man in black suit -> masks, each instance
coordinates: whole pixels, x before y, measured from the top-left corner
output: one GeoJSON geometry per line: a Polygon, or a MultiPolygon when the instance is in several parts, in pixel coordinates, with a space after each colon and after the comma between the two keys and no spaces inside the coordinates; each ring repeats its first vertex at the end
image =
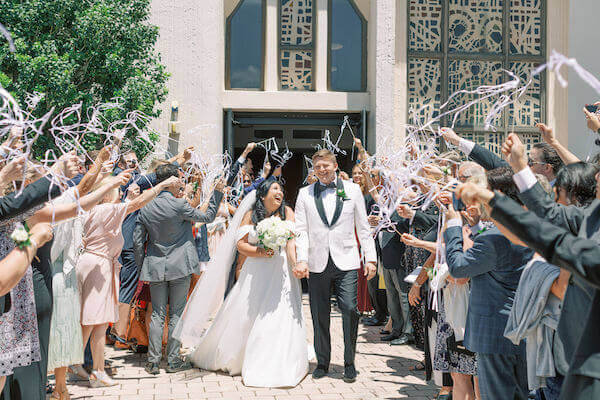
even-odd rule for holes
{"type": "Polygon", "coordinates": [[[516,173],[515,180],[521,191],[521,198],[531,211],[527,211],[505,196],[469,185],[459,188],[458,193],[466,204],[483,203],[491,206],[491,216],[497,221],[513,232],[517,237],[552,263],[567,270],[593,287],[593,299],[589,308],[577,314],[578,320],[586,326],[570,363],[569,371],[561,391],[561,399],[600,399],[600,343],[597,339],[597,333],[600,326],[600,246],[600,201],[598,197],[600,193],[600,176],[596,176],[597,182],[597,199],[586,208],[560,206],[541,194],[539,184],[532,181],[533,172],[528,168],[523,145],[515,134],[510,134],[502,149],[516,173]]]}
{"type": "Polygon", "coordinates": [[[392,331],[387,335],[381,338],[382,341],[389,341],[393,344],[398,345],[407,344],[414,341],[413,334],[413,328],[410,319],[408,297],[409,285],[403,281],[406,276],[405,270],[402,265],[405,246],[401,239],[399,233],[408,232],[409,226],[409,220],[400,217],[395,210],[390,219],[396,226],[396,232],[393,231],[383,230],[378,234],[377,249],[383,266],[383,275],[386,287],[387,305],[392,321],[392,331]]]}

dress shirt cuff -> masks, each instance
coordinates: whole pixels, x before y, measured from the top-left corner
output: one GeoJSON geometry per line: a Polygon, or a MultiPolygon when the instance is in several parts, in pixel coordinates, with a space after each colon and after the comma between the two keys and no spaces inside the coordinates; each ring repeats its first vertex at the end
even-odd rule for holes
{"type": "Polygon", "coordinates": [[[458,147],[464,154],[468,156],[472,151],[475,145],[475,143],[469,140],[460,138],[459,142],[458,147]]]}
{"type": "Polygon", "coordinates": [[[245,163],[246,159],[245,157],[241,156],[236,160],[239,162],[239,163],[243,165],[245,163]]]}
{"type": "Polygon", "coordinates": [[[460,218],[454,218],[447,221],[447,228],[454,227],[462,227],[462,219],[460,218]]]}
{"type": "Polygon", "coordinates": [[[521,193],[533,187],[537,183],[537,179],[531,169],[528,167],[524,169],[513,175],[513,179],[520,193],[521,193]]]}

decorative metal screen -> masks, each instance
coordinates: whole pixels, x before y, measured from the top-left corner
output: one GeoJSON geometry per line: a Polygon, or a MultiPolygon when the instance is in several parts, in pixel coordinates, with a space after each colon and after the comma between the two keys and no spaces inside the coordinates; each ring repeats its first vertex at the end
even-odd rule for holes
{"type": "Polygon", "coordinates": [[[280,13],[279,54],[280,85],[281,89],[290,90],[313,90],[314,29],[314,0],[280,0],[280,13]]]}
{"type": "MultiPolygon", "coordinates": [[[[460,90],[471,90],[482,85],[496,85],[511,79],[503,70],[511,71],[526,81],[532,69],[545,61],[545,14],[546,0],[408,0],[408,109],[417,110],[427,105],[418,115],[410,114],[411,123],[422,124],[438,114],[439,105],[447,101],[450,95],[460,90]]],[[[529,147],[539,139],[534,124],[545,119],[545,99],[544,74],[535,80],[528,90],[495,121],[496,132],[484,131],[484,120],[491,107],[491,102],[481,101],[458,116],[455,122],[455,130],[463,136],[498,152],[506,134],[513,131],[521,134],[529,147]]],[[[476,95],[461,94],[450,101],[449,108],[475,100],[476,95]]],[[[446,116],[440,123],[448,125],[453,122],[446,116]]]]}

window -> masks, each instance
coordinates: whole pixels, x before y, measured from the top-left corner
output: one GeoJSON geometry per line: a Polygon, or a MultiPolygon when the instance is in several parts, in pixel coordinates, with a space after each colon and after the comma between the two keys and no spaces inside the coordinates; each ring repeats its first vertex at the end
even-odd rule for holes
{"type": "MultiPolygon", "coordinates": [[[[526,82],[531,70],[545,61],[545,0],[410,0],[408,6],[409,23],[408,42],[408,109],[418,110],[427,105],[419,115],[408,115],[412,124],[422,123],[437,115],[440,105],[447,101],[450,95],[460,90],[472,90],[481,85],[496,85],[511,79],[503,70],[511,71],[526,82]]],[[[454,127],[462,136],[498,152],[506,134],[513,131],[518,132],[529,146],[538,141],[537,129],[532,126],[537,122],[545,120],[545,100],[544,75],[535,78],[534,82],[515,104],[506,108],[495,124],[498,132],[484,131],[484,120],[492,104],[483,100],[460,114],[454,127]]],[[[475,96],[460,95],[449,102],[449,109],[472,100],[475,96]]],[[[453,122],[447,117],[442,123],[448,125],[453,122]]]]}
{"type": "Polygon", "coordinates": [[[227,29],[226,36],[227,43],[226,50],[226,89],[263,89],[264,41],[264,23],[265,7],[264,0],[242,0],[228,18],[226,25],[227,29]]]}
{"type": "Polygon", "coordinates": [[[366,65],[367,23],[352,0],[329,0],[329,38],[328,42],[329,60],[328,68],[329,78],[329,91],[366,91],[366,65]]]}
{"type": "Polygon", "coordinates": [[[315,11],[313,5],[313,0],[280,0],[279,15],[279,59],[280,89],[285,90],[314,90],[313,76],[315,11]]]}

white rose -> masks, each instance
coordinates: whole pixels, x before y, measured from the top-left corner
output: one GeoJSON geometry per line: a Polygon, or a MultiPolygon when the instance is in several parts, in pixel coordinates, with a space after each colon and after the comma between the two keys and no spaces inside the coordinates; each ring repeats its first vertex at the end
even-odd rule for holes
{"type": "Polygon", "coordinates": [[[29,239],[29,235],[28,233],[23,226],[20,226],[15,229],[11,235],[11,239],[17,242],[23,242],[29,239]]]}

